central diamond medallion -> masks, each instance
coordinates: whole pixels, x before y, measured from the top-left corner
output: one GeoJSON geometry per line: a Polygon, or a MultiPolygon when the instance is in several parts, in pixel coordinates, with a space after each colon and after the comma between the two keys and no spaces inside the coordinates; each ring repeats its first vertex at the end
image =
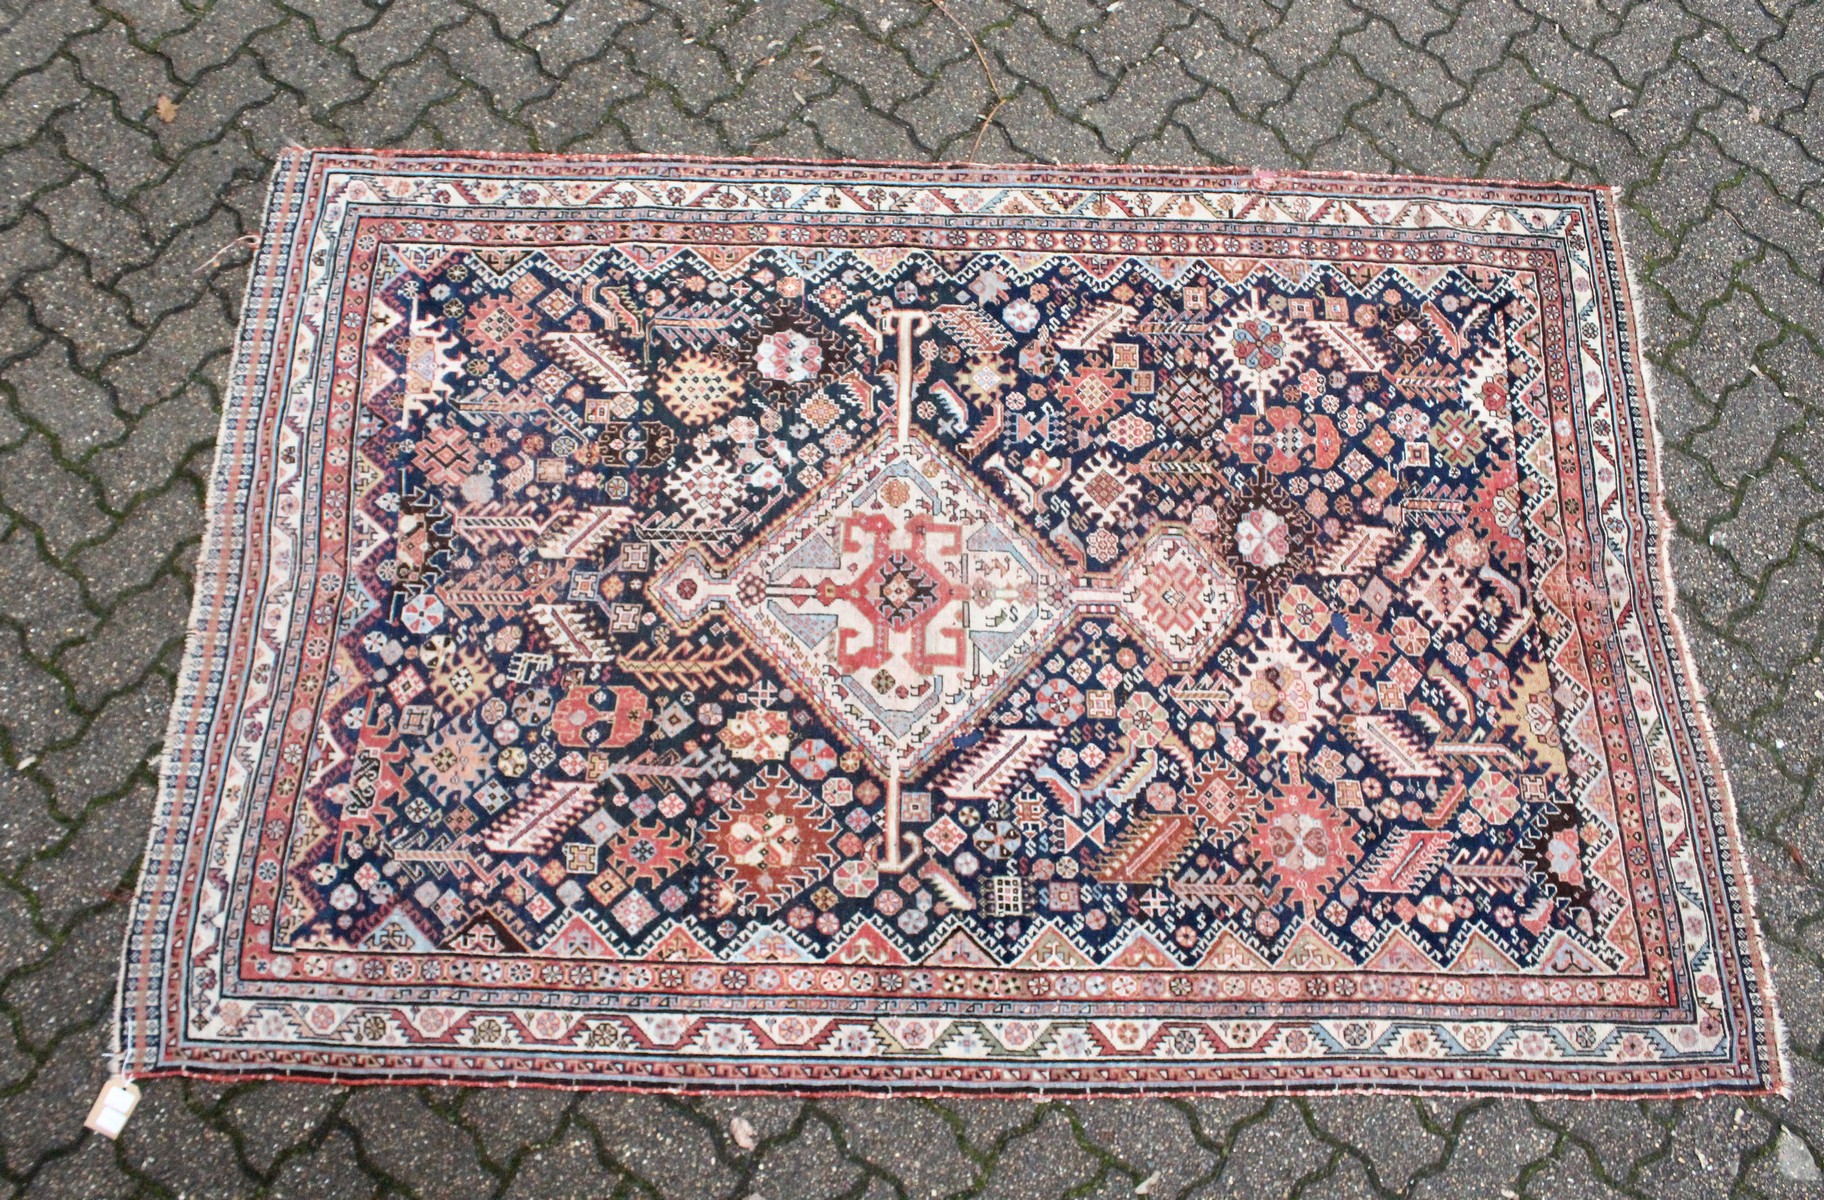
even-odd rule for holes
{"type": "Polygon", "coordinates": [[[658,579],[654,594],[675,619],[688,623],[711,604],[720,603],[774,663],[877,763],[912,769],[978,712],[1031,656],[1048,646],[1074,607],[1072,581],[1000,501],[916,433],[903,442],[882,438],[723,571],[714,570],[695,549],[678,557],[658,579]]]}
{"type": "Polygon", "coordinates": [[[912,772],[998,695],[1080,610],[1124,619],[1175,672],[1195,669],[1235,625],[1245,608],[1240,580],[1180,525],[1158,525],[1105,583],[1073,579],[997,496],[963,471],[918,432],[901,442],[884,436],[725,568],[715,568],[693,546],[664,569],[651,592],[670,617],[686,627],[713,605],[724,609],[842,732],[882,768],[912,772]]]}

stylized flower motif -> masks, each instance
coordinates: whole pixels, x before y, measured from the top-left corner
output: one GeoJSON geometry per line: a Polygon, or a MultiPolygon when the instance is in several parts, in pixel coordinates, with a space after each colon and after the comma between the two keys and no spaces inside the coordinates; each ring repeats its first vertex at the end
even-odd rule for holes
{"type": "Polygon", "coordinates": [[[967,369],[960,374],[958,381],[966,396],[975,404],[983,405],[998,401],[1018,379],[1005,359],[998,354],[978,355],[969,357],[967,369]]]}
{"type": "Polygon", "coordinates": [[[522,347],[538,334],[538,325],[529,304],[513,296],[489,295],[477,302],[468,312],[462,322],[463,330],[474,347],[491,354],[504,355],[522,347]]]}
{"type": "Polygon", "coordinates": [[[760,762],[785,758],[791,747],[791,732],[788,714],[782,710],[748,709],[735,714],[718,734],[733,756],[750,761],[760,762]]]}
{"type": "Polygon", "coordinates": [[[1325,602],[1303,584],[1295,584],[1280,598],[1279,611],[1281,622],[1294,637],[1307,642],[1317,638],[1330,627],[1331,612],[1325,602]]]}
{"type": "Polygon", "coordinates": [[[1125,517],[1141,494],[1141,489],[1130,468],[1104,449],[1082,464],[1071,480],[1071,490],[1087,510],[1099,521],[1119,520],[1125,517]]]}
{"type": "Polygon", "coordinates": [[[701,831],[707,861],[733,893],[734,901],[745,911],[771,913],[826,874],[836,863],[832,845],[841,830],[832,813],[779,766],[766,767],[723,808],[712,815],[701,831]]]}
{"type": "Polygon", "coordinates": [[[1240,670],[1236,694],[1240,712],[1277,753],[1303,755],[1316,733],[1338,713],[1334,682],[1320,664],[1305,654],[1289,637],[1269,635],[1261,639],[1251,660],[1240,670]]]}
{"type": "Polygon", "coordinates": [[[1265,469],[1257,469],[1256,476],[1225,505],[1223,519],[1217,522],[1216,541],[1226,552],[1227,562],[1237,575],[1258,586],[1248,589],[1265,603],[1275,604],[1285,588],[1310,564],[1315,528],[1307,511],[1265,469]]]}
{"type": "Polygon", "coordinates": [[[767,379],[788,383],[805,383],[816,377],[822,368],[822,350],[816,341],[794,330],[783,330],[761,338],[754,353],[754,363],[760,374],[767,379]]]}
{"type": "Polygon", "coordinates": [[[1479,423],[1468,413],[1460,410],[1451,410],[1440,415],[1432,424],[1429,435],[1431,444],[1446,463],[1455,468],[1465,468],[1475,463],[1486,448],[1486,442],[1479,423]]]}
{"type": "Polygon", "coordinates": [[[1037,689],[1034,701],[1039,718],[1055,726],[1066,726],[1082,718],[1085,711],[1084,699],[1081,691],[1067,680],[1054,678],[1048,680],[1037,689]]]}
{"type": "Polygon", "coordinates": [[[1145,692],[1136,692],[1123,703],[1118,713],[1120,727],[1123,734],[1133,746],[1144,749],[1157,746],[1173,734],[1166,708],[1156,699],[1145,692]]]}
{"type": "Polygon", "coordinates": [[[1232,333],[1231,347],[1238,361],[1250,370],[1258,372],[1270,371],[1284,359],[1287,349],[1285,338],[1278,327],[1272,323],[1258,318],[1251,318],[1237,322],[1232,333]]]}
{"type": "Polygon", "coordinates": [[[704,525],[720,524],[736,507],[749,482],[736,465],[728,462],[712,447],[703,451],[687,465],[671,472],[664,485],[667,492],[676,502],[680,510],[704,525]]]}
{"type": "Polygon", "coordinates": [[[1260,812],[1246,840],[1248,850],[1277,891],[1280,900],[1301,906],[1307,913],[1318,910],[1328,898],[1331,890],[1363,856],[1355,823],[1347,814],[1325,801],[1308,783],[1290,782],[1278,787],[1270,803],[1260,812]]]}
{"type": "Polygon", "coordinates": [[[1419,903],[1416,910],[1416,920],[1432,932],[1440,935],[1447,933],[1456,920],[1456,915],[1453,905],[1441,896],[1427,895],[1419,903]]]}
{"type": "Polygon", "coordinates": [[[740,394],[740,373],[736,366],[716,356],[697,350],[688,350],[661,371],[657,384],[658,397],[687,426],[704,425],[723,416],[733,408],[740,394]]]}
{"type": "Polygon", "coordinates": [[[1058,387],[1058,394],[1065,404],[1065,411],[1089,428],[1099,427],[1112,415],[1127,405],[1131,399],[1125,379],[1117,372],[1101,365],[1083,364],[1076,368],[1058,387]]]}
{"type": "Polygon", "coordinates": [[[1309,347],[1287,317],[1271,310],[1256,291],[1232,302],[1217,329],[1213,341],[1219,357],[1238,383],[1261,404],[1273,398],[1279,387],[1296,372],[1298,361],[1309,347]]]}
{"type": "Polygon", "coordinates": [[[413,758],[413,771],[417,782],[439,797],[454,801],[466,796],[482,779],[488,769],[489,746],[484,736],[471,719],[463,719],[443,725],[420,746],[413,758]]]}
{"type": "Polygon", "coordinates": [[[1498,703],[1505,697],[1510,681],[1510,673],[1504,661],[1488,651],[1482,651],[1472,657],[1465,666],[1465,676],[1472,690],[1478,698],[1486,702],[1498,703]]]}
{"type": "Polygon", "coordinates": [[[620,832],[608,846],[608,860],[624,879],[650,886],[661,882],[686,864],[690,857],[690,846],[676,831],[656,821],[644,821],[629,827],[620,832]]]}
{"type": "Polygon", "coordinates": [[[1028,333],[1037,327],[1041,316],[1037,306],[1027,299],[1016,299],[1004,307],[1001,316],[1006,325],[1016,333],[1028,333]]]}
{"type": "Polygon", "coordinates": [[[401,609],[400,622],[409,632],[420,635],[428,634],[442,624],[445,616],[445,606],[434,593],[424,592],[408,600],[401,609]]]}
{"type": "Polygon", "coordinates": [[[1291,529],[1284,517],[1269,508],[1261,507],[1245,511],[1236,522],[1235,543],[1237,554],[1248,564],[1264,571],[1280,565],[1288,558],[1291,550],[1291,529]]]}

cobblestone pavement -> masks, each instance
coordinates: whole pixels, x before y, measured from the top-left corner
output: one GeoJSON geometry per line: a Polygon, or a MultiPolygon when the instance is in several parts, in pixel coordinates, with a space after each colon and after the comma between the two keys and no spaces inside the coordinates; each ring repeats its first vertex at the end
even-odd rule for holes
{"type": "Polygon", "coordinates": [[[0,1187],[31,1197],[869,1197],[1635,1197],[1818,1196],[1824,1146],[1824,797],[1824,603],[1824,3],[1759,0],[952,0],[949,11],[978,34],[1008,99],[981,145],[983,157],[1334,167],[1618,183],[1655,362],[1684,609],[1740,798],[1795,1056],[1796,1100],[1577,1105],[1387,1099],[1092,1103],[699,1101],[543,1092],[155,1083],[119,1144],[78,1132],[99,1079],[126,900],[143,844],[199,535],[203,488],[247,254],[217,250],[257,226],[264,176],[281,145],[398,145],[934,158],[965,156],[991,95],[970,43],[926,0],[255,0],[0,0],[0,814],[0,1187]],[[740,1114],[759,1136],[744,1149],[729,1131],[740,1114]]]}

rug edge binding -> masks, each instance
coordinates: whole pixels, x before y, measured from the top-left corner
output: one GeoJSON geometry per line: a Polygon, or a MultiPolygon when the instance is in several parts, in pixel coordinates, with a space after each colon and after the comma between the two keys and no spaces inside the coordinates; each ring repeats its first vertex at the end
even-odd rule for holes
{"type": "MultiPolygon", "coordinates": [[[[300,166],[306,183],[317,165],[317,152],[293,145],[281,149],[275,159],[261,211],[257,244],[249,261],[215,442],[215,454],[205,488],[204,517],[182,658],[160,750],[159,785],[122,943],[107,1061],[112,1072],[133,1079],[192,1073],[180,1060],[167,1055],[161,1027],[135,1028],[136,1038],[127,1038],[133,1021],[128,988],[129,976],[140,975],[133,996],[145,995],[149,981],[164,982],[169,957],[148,947],[143,957],[133,954],[134,933],[167,904],[150,893],[152,851],[182,802],[179,743],[184,718],[206,686],[200,677],[206,663],[203,636],[206,630],[208,582],[219,581],[224,587],[234,585],[226,554],[207,561],[210,547],[224,545],[245,526],[223,502],[230,484],[220,449],[227,444],[232,421],[241,409],[256,417],[271,380],[251,382],[252,395],[243,395],[242,383],[256,358],[263,334],[242,324],[260,282],[271,273],[277,246],[303,210],[298,197],[287,200],[289,208],[278,210],[286,187],[297,180],[300,166]],[[274,224],[275,214],[285,218],[284,230],[274,224]]],[[[285,279],[272,280],[282,305],[285,279]]]]}
{"type": "Polygon", "coordinates": [[[1747,954],[1760,1007],[1767,1021],[1773,1076],[1762,1073],[1759,1092],[1789,1100],[1794,1098],[1791,1040],[1781,1008],[1766,944],[1758,887],[1747,851],[1732,781],[1722,753],[1710,702],[1687,634],[1671,559],[1672,524],[1662,483],[1665,458],[1664,435],[1657,417],[1656,368],[1643,351],[1647,321],[1639,299],[1645,292],[1623,228],[1621,189],[1604,184],[1598,208],[1615,241],[1617,260],[1622,269],[1623,307],[1630,324],[1622,333],[1631,339],[1630,353],[1639,375],[1642,411],[1649,429],[1652,454],[1645,499],[1654,525],[1656,565],[1666,590],[1668,630],[1691,693],[1695,722],[1714,770],[1729,848],[1746,906],[1747,954]]]}

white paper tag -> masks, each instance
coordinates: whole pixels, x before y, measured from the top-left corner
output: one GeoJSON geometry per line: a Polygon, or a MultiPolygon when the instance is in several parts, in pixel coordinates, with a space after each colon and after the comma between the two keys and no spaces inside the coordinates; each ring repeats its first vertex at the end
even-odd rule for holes
{"type": "Polygon", "coordinates": [[[139,1102],[141,1093],[137,1085],[117,1073],[104,1084],[85,1121],[86,1127],[110,1139],[117,1138],[139,1102]]]}

